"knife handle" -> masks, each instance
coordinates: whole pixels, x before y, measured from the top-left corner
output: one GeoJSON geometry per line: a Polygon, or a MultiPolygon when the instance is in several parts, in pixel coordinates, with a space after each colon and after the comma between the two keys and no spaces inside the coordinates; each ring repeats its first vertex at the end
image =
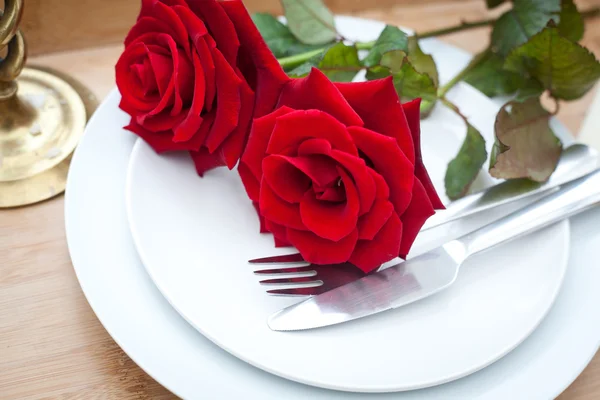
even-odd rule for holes
{"type": "Polygon", "coordinates": [[[597,169],[581,177],[560,186],[560,190],[524,208],[458,239],[465,246],[468,256],[481,252],[504,242],[515,239],[591,208],[596,205],[600,204],[600,169],[597,169]]]}

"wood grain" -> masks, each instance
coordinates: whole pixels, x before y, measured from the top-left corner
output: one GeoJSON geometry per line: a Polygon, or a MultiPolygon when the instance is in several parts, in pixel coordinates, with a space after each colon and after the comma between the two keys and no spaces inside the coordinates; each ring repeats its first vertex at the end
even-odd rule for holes
{"type": "MultiPolygon", "coordinates": [[[[0,211],[0,399],[168,399],[176,398],[136,366],[103,329],[83,296],[72,267],[66,246],[63,217],[63,196],[26,208],[0,211]]],[[[489,15],[480,0],[367,1],[379,7],[365,12],[363,0],[331,0],[330,4],[345,12],[414,28],[420,31],[446,26],[464,19],[469,20],[489,15]]],[[[113,16],[123,12],[123,21],[132,19],[138,2],[130,0],[67,0],[73,8],[66,15],[79,13],[81,29],[72,30],[69,46],[86,46],[91,43],[110,43],[119,42],[127,23],[106,22],[113,16]],[[104,27],[90,39],[80,40],[73,37],[86,33],[100,16],[104,21],[104,27]],[[89,10],[92,4],[100,9],[91,16],[82,14],[82,10],[89,10]],[[106,42],[100,36],[111,39],[106,42]]],[[[104,47],[33,57],[30,62],[58,68],[85,82],[101,99],[114,87],[113,66],[121,51],[119,43],[104,47]]],[[[600,354],[592,362],[572,385],[560,396],[558,400],[596,400],[600,398],[600,354]]],[[[27,0],[27,21],[45,24],[38,32],[47,32],[62,25],[73,27],[71,20],[42,21],[61,15],[49,5],[59,6],[64,0],[27,0]]],[[[573,132],[577,133],[592,97],[591,93],[583,99],[565,105],[558,116],[573,132]]],[[[486,44],[488,29],[449,36],[443,39],[469,51],[478,51],[486,44]]],[[[600,22],[596,20],[589,27],[583,42],[600,56],[600,22]]],[[[59,48],[46,45],[58,38],[42,37],[44,33],[31,33],[32,48],[42,51],[59,48]],[[38,40],[46,40],[46,44],[39,46],[38,40]]],[[[273,7],[274,2],[247,1],[250,6],[273,7]]],[[[577,3],[584,6],[598,4],[598,1],[586,0],[577,3]]]]}
{"type": "MultiPolygon", "coordinates": [[[[126,32],[131,26],[139,10],[140,0],[25,0],[26,5],[22,25],[29,47],[29,54],[34,55],[58,51],[69,50],[99,46],[114,43],[122,40],[126,32]]],[[[374,2],[379,6],[387,6],[400,3],[398,0],[324,0],[334,12],[347,12],[358,11],[373,7],[374,2]]],[[[281,8],[279,0],[243,0],[249,10],[276,13],[281,13],[281,8]]],[[[419,4],[434,3],[440,0],[420,0],[419,4]]],[[[414,0],[408,2],[416,3],[414,0]]]]}

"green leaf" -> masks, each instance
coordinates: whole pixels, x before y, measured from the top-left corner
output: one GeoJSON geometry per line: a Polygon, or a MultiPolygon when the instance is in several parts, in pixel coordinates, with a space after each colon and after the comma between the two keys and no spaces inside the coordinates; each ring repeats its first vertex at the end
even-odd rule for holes
{"type": "Polygon", "coordinates": [[[487,158],[487,152],[485,146],[485,141],[479,131],[467,122],[467,133],[462,145],[456,157],[449,163],[445,177],[445,183],[446,193],[449,198],[454,200],[464,196],[467,192],[480,171],[487,158]]]}
{"type": "Polygon", "coordinates": [[[322,45],[334,41],[338,36],[333,15],[321,0],[281,0],[289,28],[296,38],[303,43],[314,45],[322,45]]]}
{"type": "Polygon", "coordinates": [[[549,125],[550,114],[542,106],[538,98],[531,98],[522,103],[515,101],[505,104],[496,117],[495,128],[496,141],[492,153],[489,172],[494,177],[504,179],[526,178],[539,182],[545,182],[554,171],[562,152],[562,144],[551,129],[549,125]]]}
{"type": "Polygon", "coordinates": [[[465,75],[464,80],[471,85],[489,97],[514,94],[525,82],[525,78],[515,72],[509,71],[503,69],[504,63],[504,59],[491,51],[487,51],[481,54],[481,61],[465,75]]]}
{"type": "Polygon", "coordinates": [[[439,78],[438,70],[435,62],[432,56],[423,52],[418,43],[418,38],[414,36],[408,37],[408,60],[418,72],[427,74],[431,77],[436,87],[438,86],[439,78]]]}
{"type": "Polygon", "coordinates": [[[600,75],[600,65],[593,54],[583,47],[561,36],[557,28],[550,22],[548,27],[533,37],[525,44],[515,49],[510,53],[505,62],[505,69],[526,74],[538,80],[550,93],[556,99],[573,100],[582,96],[593,87],[600,75]]]}
{"type": "Polygon", "coordinates": [[[530,78],[520,87],[516,95],[514,100],[517,101],[522,102],[532,97],[539,97],[544,91],[544,89],[540,82],[534,79],[535,78],[530,78]]]}
{"type": "Polygon", "coordinates": [[[256,13],[252,15],[252,19],[270,49],[274,54],[276,58],[280,58],[308,52],[323,47],[320,45],[308,45],[301,42],[294,36],[287,26],[283,24],[277,19],[270,14],[266,13],[256,13]]]}
{"type": "Polygon", "coordinates": [[[358,52],[356,46],[348,46],[341,42],[337,42],[324,52],[312,58],[303,64],[288,72],[288,75],[292,77],[302,77],[308,75],[313,67],[318,68],[333,81],[342,82],[350,82],[362,68],[362,66],[358,56],[358,52]]]}
{"type": "Polygon", "coordinates": [[[372,48],[363,62],[365,66],[372,67],[379,64],[384,53],[394,50],[401,50],[407,53],[408,49],[408,39],[406,34],[401,30],[395,26],[387,25],[382,32],[372,48]]]}
{"type": "Polygon", "coordinates": [[[560,5],[560,0],[514,0],[512,9],[503,14],[496,22],[494,26],[491,39],[493,50],[502,56],[506,56],[512,49],[526,42],[530,38],[542,30],[552,18],[557,22],[559,21],[560,5]]]}
{"type": "Polygon", "coordinates": [[[380,67],[374,69],[367,74],[367,79],[377,79],[391,75],[393,78],[393,82],[397,92],[402,101],[408,101],[417,98],[421,98],[426,101],[433,102],[437,101],[437,91],[436,86],[429,74],[419,73],[409,61],[406,53],[400,50],[385,52],[381,58],[380,67]]]}
{"type": "Polygon", "coordinates": [[[490,9],[494,8],[500,5],[506,1],[507,0],[486,0],[487,7],[490,9]]]}
{"type": "Polygon", "coordinates": [[[572,0],[562,0],[561,5],[560,20],[558,27],[559,32],[565,37],[577,43],[583,37],[584,31],[584,21],[576,6],[572,0]]]}

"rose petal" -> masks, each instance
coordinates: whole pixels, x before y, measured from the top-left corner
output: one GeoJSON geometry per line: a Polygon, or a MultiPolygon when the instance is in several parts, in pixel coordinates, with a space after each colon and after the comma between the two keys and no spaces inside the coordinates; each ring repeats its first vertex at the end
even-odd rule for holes
{"type": "Polygon", "coordinates": [[[204,104],[205,79],[198,55],[194,52],[193,56],[194,68],[194,81],[193,100],[190,108],[187,112],[186,118],[182,123],[178,125],[174,132],[173,140],[176,142],[181,141],[187,141],[197,132],[201,125],[203,120],[201,115],[204,104]]]}
{"type": "Polygon", "coordinates": [[[317,109],[326,112],[343,124],[347,126],[363,126],[363,122],[359,115],[355,112],[338,89],[322,72],[315,68],[313,68],[307,77],[293,80],[288,83],[283,89],[277,106],[285,105],[298,110],[304,110],[317,109]]]}
{"type": "Polygon", "coordinates": [[[378,173],[372,169],[369,168],[369,172],[375,184],[376,190],[376,194],[375,198],[382,200],[389,200],[389,187],[386,182],[384,178],[378,173]]]}
{"type": "Polygon", "coordinates": [[[242,82],[233,69],[226,61],[219,51],[215,50],[213,54],[216,68],[217,100],[216,118],[210,133],[206,141],[206,144],[210,152],[214,152],[223,142],[227,137],[236,127],[238,123],[241,108],[240,93],[242,82]]]}
{"type": "Polygon", "coordinates": [[[363,159],[342,152],[334,149],[331,153],[331,157],[337,161],[348,171],[356,185],[360,199],[360,216],[371,209],[376,196],[376,186],[374,181],[363,159]]]}
{"type": "Polygon", "coordinates": [[[265,220],[265,225],[267,230],[273,234],[274,238],[275,247],[287,247],[291,246],[287,238],[287,228],[274,222],[269,220],[265,220]]]}
{"type": "Polygon", "coordinates": [[[415,176],[420,180],[423,185],[432,204],[435,209],[445,209],[444,205],[439,196],[435,188],[423,163],[421,151],[420,126],[420,99],[416,99],[406,103],[403,106],[412,135],[415,148],[415,176]]]}
{"type": "Polygon", "coordinates": [[[356,127],[351,127],[347,130],[352,136],[358,148],[373,162],[375,169],[385,180],[390,191],[390,199],[394,206],[397,213],[402,214],[409,204],[411,199],[414,176],[414,167],[399,148],[395,139],[374,132],[364,128],[356,127]]]}
{"type": "Polygon", "coordinates": [[[146,98],[130,77],[131,65],[138,63],[143,63],[147,57],[147,47],[142,43],[137,43],[125,49],[119,58],[115,67],[116,82],[122,98],[120,103],[120,107],[130,114],[138,110],[148,112],[156,106],[156,101],[146,98]]]}
{"type": "Polygon", "coordinates": [[[245,163],[240,162],[238,169],[238,174],[239,174],[247,194],[250,199],[254,202],[258,202],[260,194],[260,184],[258,180],[245,163]]]}
{"type": "Polygon", "coordinates": [[[204,102],[207,112],[211,111],[216,92],[215,83],[215,67],[212,55],[204,36],[209,33],[204,23],[186,6],[175,6],[174,9],[177,13],[185,25],[191,39],[194,45],[200,61],[205,78],[205,98],[204,102]]]}
{"type": "Polygon", "coordinates": [[[306,228],[301,219],[299,207],[297,204],[290,204],[281,199],[271,188],[264,178],[261,183],[259,204],[261,213],[266,219],[288,227],[301,230],[305,230],[306,228]]]}
{"type": "Polygon", "coordinates": [[[241,44],[239,55],[238,65],[252,88],[256,94],[255,117],[260,117],[272,111],[284,86],[290,79],[266,44],[262,36],[253,22],[244,4],[240,1],[229,1],[219,3],[226,12],[234,25],[241,44]]]}
{"type": "Polygon", "coordinates": [[[289,203],[300,203],[306,191],[310,189],[311,185],[311,179],[294,164],[295,159],[278,155],[273,155],[266,157],[263,161],[263,166],[264,178],[268,183],[271,188],[280,198],[289,203]]]}
{"type": "Polygon", "coordinates": [[[330,203],[332,202],[317,200],[314,192],[310,191],[306,192],[300,204],[300,214],[303,222],[306,228],[318,236],[327,239],[334,241],[340,241],[352,232],[356,230],[360,205],[357,191],[351,178],[341,167],[338,171],[343,181],[346,192],[346,202],[342,204],[330,203]]]}
{"type": "Polygon", "coordinates": [[[335,242],[320,237],[311,232],[288,229],[287,234],[288,239],[291,244],[296,247],[303,257],[307,262],[321,265],[336,264],[346,262],[351,255],[357,242],[358,234],[356,228],[348,235],[339,241],[335,242]]]}
{"type": "Polygon", "coordinates": [[[318,138],[308,139],[302,142],[298,147],[298,156],[306,156],[315,154],[328,155],[330,154],[332,149],[331,144],[327,140],[318,138]]]}
{"type": "Polygon", "coordinates": [[[198,175],[202,177],[206,171],[226,165],[223,155],[221,152],[210,153],[206,147],[202,147],[197,151],[191,151],[190,155],[193,161],[198,175]]]}
{"type": "Polygon", "coordinates": [[[260,233],[266,233],[271,232],[267,229],[266,225],[266,221],[262,215],[260,213],[259,206],[258,202],[254,201],[253,202],[253,208],[254,206],[256,212],[259,219],[260,227],[259,229],[260,233]]]}
{"type": "Polygon", "coordinates": [[[259,182],[262,178],[262,161],[265,157],[268,144],[276,123],[278,117],[294,111],[286,107],[282,107],[270,114],[254,120],[252,126],[246,147],[241,160],[240,166],[245,165],[245,167],[259,182]]]}
{"type": "Polygon", "coordinates": [[[415,179],[412,199],[410,205],[401,217],[404,229],[399,253],[402,258],[406,258],[415,239],[421,228],[429,217],[435,213],[434,208],[423,185],[422,184],[419,179],[415,179]]]}
{"type": "Polygon", "coordinates": [[[288,147],[296,147],[303,141],[307,139],[314,138],[324,139],[330,142],[332,147],[354,155],[359,155],[354,143],[345,126],[332,116],[324,112],[317,110],[310,110],[306,111],[298,110],[279,117],[277,119],[267,150],[268,154],[276,154],[288,147]]]}
{"type": "Polygon", "coordinates": [[[337,87],[351,106],[358,114],[364,122],[364,127],[371,130],[396,139],[400,147],[410,162],[414,164],[415,160],[415,152],[412,135],[402,106],[394,86],[392,76],[388,78],[370,81],[346,83],[336,83],[337,87]]]}
{"type": "Polygon", "coordinates": [[[174,66],[172,57],[167,55],[150,51],[147,46],[146,49],[147,55],[155,77],[160,95],[164,97],[172,79],[174,66]]]}
{"type": "Polygon", "coordinates": [[[238,124],[231,134],[226,138],[221,147],[229,169],[233,169],[236,164],[239,161],[247,140],[250,127],[253,109],[254,97],[254,93],[250,88],[246,82],[242,81],[240,88],[240,103],[241,105],[238,124]]]}
{"type": "Polygon", "coordinates": [[[202,0],[200,1],[191,1],[188,3],[191,10],[201,18],[208,27],[212,36],[217,43],[217,47],[220,51],[229,65],[236,65],[237,56],[240,43],[233,23],[227,14],[216,0],[202,0]]]}
{"type": "Polygon", "coordinates": [[[152,147],[158,154],[171,151],[185,151],[190,150],[190,142],[173,143],[172,138],[172,131],[154,132],[150,131],[137,124],[133,118],[131,121],[124,129],[128,130],[137,135],[152,147]]]}
{"type": "MultiPolygon", "coordinates": [[[[188,32],[182,21],[173,8],[162,2],[156,1],[151,12],[153,17],[162,22],[169,28],[163,32],[170,35],[174,39],[178,46],[182,47],[187,54],[190,54],[190,49],[188,32]]],[[[155,30],[151,30],[152,32],[156,32],[155,30]]]]}
{"type": "Polygon", "coordinates": [[[391,202],[384,200],[377,200],[369,212],[361,217],[358,221],[358,225],[359,239],[373,240],[375,236],[382,228],[394,211],[394,208],[391,202]]]}
{"type": "Polygon", "coordinates": [[[376,236],[371,240],[359,240],[349,260],[353,264],[366,273],[373,271],[384,263],[397,257],[400,246],[400,241],[403,234],[403,225],[396,213],[392,214],[386,223],[376,236]]]}

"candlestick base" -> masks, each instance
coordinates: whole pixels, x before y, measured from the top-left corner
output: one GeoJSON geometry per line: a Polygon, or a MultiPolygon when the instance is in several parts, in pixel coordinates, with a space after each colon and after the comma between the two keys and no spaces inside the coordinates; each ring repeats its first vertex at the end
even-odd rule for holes
{"type": "Polygon", "coordinates": [[[65,188],[68,169],[72,153],[82,136],[86,123],[98,104],[95,96],[80,83],[64,74],[45,67],[29,67],[24,69],[17,80],[18,88],[16,95],[7,100],[0,101],[0,208],[21,206],[42,201],[62,193],[65,188]]]}

